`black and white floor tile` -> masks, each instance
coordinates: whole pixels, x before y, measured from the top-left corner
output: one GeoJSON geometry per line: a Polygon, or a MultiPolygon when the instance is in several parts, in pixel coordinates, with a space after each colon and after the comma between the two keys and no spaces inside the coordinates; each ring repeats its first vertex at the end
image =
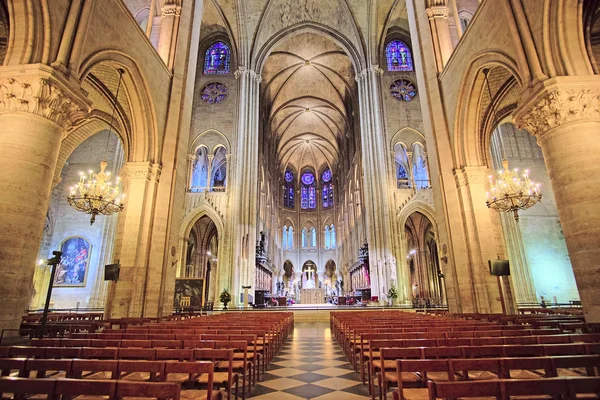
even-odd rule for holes
{"type": "Polygon", "coordinates": [[[304,399],[327,400],[357,400],[370,399],[367,387],[361,384],[359,376],[348,362],[339,345],[331,335],[329,323],[296,323],[294,332],[277,356],[269,366],[264,378],[258,383],[252,392],[251,399],[256,400],[297,400],[304,399]]]}

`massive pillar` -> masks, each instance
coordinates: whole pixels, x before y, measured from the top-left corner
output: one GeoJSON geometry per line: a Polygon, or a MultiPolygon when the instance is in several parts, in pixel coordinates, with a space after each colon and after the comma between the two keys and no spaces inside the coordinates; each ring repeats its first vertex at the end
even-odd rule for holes
{"type": "Polygon", "coordinates": [[[359,94],[360,118],[364,184],[364,193],[366,229],[366,236],[369,247],[369,255],[371,279],[371,294],[383,300],[388,289],[388,280],[392,274],[389,270],[392,258],[392,236],[388,180],[388,172],[386,168],[386,154],[388,154],[383,123],[383,117],[381,91],[381,81],[382,70],[375,66],[371,66],[358,74],[357,78],[359,94]]]}
{"type": "Polygon", "coordinates": [[[536,136],[541,146],[555,197],[559,215],[584,311],[586,322],[600,323],[600,298],[597,293],[600,282],[600,268],[597,263],[600,258],[600,142],[598,134],[600,130],[600,76],[578,76],[576,77],[557,77],[542,82],[532,89],[530,96],[522,102],[515,116],[518,125],[536,136]]]}
{"type": "Polygon", "coordinates": [[[48,207],[53,175],[56,167],[61,141],[65,132],[85,116],[88,106],[61,76],[50,68],[37,65],[0,68],[0,156],[1,171],[0,176],[0,253],[0,292],[2,296],[3,307],[0,313],[0,329],[19,327],[21,318],[29,304],[38,248],[41,240],[45,218],[48,207]]]}
{"type": "Polygon", "coordinates": [[[239,98],[237,136],[235,167],[235,174],[232,181],[236,184],[230,194],[234,197],[233,224],[231,241],[234,252],[234,257],[230,271],[233,271],[231,292],[234,304],[239,302],[239,295],[242,291],[242,286],[251,286],[250,295],[254,296],[255,278],[255,259],[257,234],[258,170],[258,161],[259,93],[260,77],[254,71],[241,66],[234,75],[239,82],[239,98]]]}
{"type": "MultiPolygon", "coordinates": [[[[125,197],[125,209],[120,216],[118,224],[114,260],[119,260],[121,266],[119,280],[115,283],[111,283],[106,306],[106,315],[111,318],[132,317],[140,317],[145,316],[144,307],[146,302],[149,265],[149,249],[151,241],[153,215],[160,170],[159,165],[153,165],[147,162],[129,162],[125,164],[121,172],[125,197]]],[[[158,291],[154,290],[152,294],[158,296],[158,291]]]]}

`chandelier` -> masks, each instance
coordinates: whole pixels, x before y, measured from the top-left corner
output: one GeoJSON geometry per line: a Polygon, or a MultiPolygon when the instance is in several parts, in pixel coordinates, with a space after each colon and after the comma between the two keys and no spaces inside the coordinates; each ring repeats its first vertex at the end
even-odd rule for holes
{"type": "Polygon", "coordinates": [[[529,178],[527,169],[522,176],[519,176],[518,169],[512,170],[508,170],[508,162],[506,159],[502,161],[503,170],[499,171],[494,183],[494,178],[489,176],[491,189],[487,194],[486,206],[499,212],[512,212],[516,221],[520,220],[519,219],[518,211],[528,209],[538,203],[542,197],[539,184],[534,182],[529,178]]]}
{"type": "MultiPolygon", "coordinates": [[[[508,166],[508,162],[502,139],[502,132],[498,130],[503,155],[502,170],[498,172],[495,181],[492,176],[489,177],[490,183],[490,190],[487,194],[486,206],[499,212],[512,212],[514,217],[515,221],[519,220],[518,211],[528,209],[538,203],[542,197],[538,184],[530,180],[527,169],[522,176],[519,176],[518,169],[509,170],[508,166]]],[[[495,107],[488,78],[490,70],[485,68],[483,71],[491,108],[492,123],[496,121],[495,107]]]]}
{"type": "MultiPolygon", "coordinates": [[[[114,186],[110,180],[110,172],[105,172],[107,165],[106,158],[100,164],[100,173],[95,173],[90,169],[87,175],[80,171],[80,179],[78,183],[70,189],[70,194],[67,198],[68,203],[77,210],[91,215],[90,226],[94,223],[97,215],[110,215],[124,210],[123,200],[124,194],[120,195],[119,177],[117,177],[114,186]]],[[[119,81],[114,99],[111,120],[109,124],[105,154],[108,150],[108,145],[112,131],[113,122],[123,75],[125,71],[122,69],[118,69],[119,77],[119,81]]]]}
{"type": "Polygon", "coordinates": [[[119,177],[116,178],[116,184],[113,186],[110,180],[110,172],[104,172],[108,162],[102,161],[100,164],[100,172],[97,174],[90,170],[88,176],[81,172],[79,181],[71,190],[70,194],[67,198],[68,203],[77,210],[87,214],[91,214],[90,225],[93,224],[97,215],[111,215],[124,209],[123,201],[124,193],[119,197],[120,190],[119,185],[119,177]]]}

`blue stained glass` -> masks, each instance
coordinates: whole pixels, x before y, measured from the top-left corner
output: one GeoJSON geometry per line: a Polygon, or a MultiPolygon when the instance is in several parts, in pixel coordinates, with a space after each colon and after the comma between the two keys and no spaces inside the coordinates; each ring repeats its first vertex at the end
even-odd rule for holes
{"type": "Polygon", "coordinates": [[[209,46],[205,53],[204,68],[204,74],[230,74],[230,49],[225,43],[218,41],[209,46]]]}
{"type": "Polygon", "coordinates": [[[309,187],[309,192],[308,197],[309,195],[309,200],[308,204],[310,209],[315,209],[316,207],[316,189],[314,185],[313,185],[309,187]]]}
{"type": "Polygon", "coordinates": [[[325,208],[329,207],[329,203],[328,198],[329,200],[328,191],[328,185],[324,185],[322,189],[323,207],[325,208]]]}
{"type": "Polygon", "coordinates": [[[292,182],[293,178],[294,178],[293,174],[290,170],[286,170],[285,175],[285,180],[288,182],[292,182]]]}
{"type": "Polygon", "coordinates": [[[308,209],[309,202],[308,199],[308,187],[306,186],[302,186],[301,191],[301,208],[304,209],[308,209]]]}
{"type": "Polygon", "coordinates": [[[330,182],[332,177],[331,170],[328,169],[324,171],[322,178],[324,182],[330,182]]]}
{"type": "Polygon", "coordinates": [[[399,40],[390,41],[386,47],[387,70],[391,72],[400,71],[412,71],[414,70],[412,57],[411,52],[407,45],[403,42],[399,40]]]}
{"type": "Polygon", "coordinates": [[[314,175],[310,172],[305,172],[302,176],[302,181],[305,185],[309,185],[313,184],[315,179],[314,175]]]}

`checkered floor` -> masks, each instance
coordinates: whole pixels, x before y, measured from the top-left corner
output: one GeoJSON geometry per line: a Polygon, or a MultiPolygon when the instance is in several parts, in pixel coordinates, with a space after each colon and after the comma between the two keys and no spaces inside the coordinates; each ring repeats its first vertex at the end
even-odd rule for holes
{"type": "Polygon", "coordinates": [[[304,399],[327,400],[349,400],[370,399],[367,387],[362,385],[358,374],[354,372],[336,341],[331,335],[329,323],[296,323],[294,332],[277,356],[269,366],[266,374],[253,390],[251,398],[258,400],[295,400],[304,399]]]}

